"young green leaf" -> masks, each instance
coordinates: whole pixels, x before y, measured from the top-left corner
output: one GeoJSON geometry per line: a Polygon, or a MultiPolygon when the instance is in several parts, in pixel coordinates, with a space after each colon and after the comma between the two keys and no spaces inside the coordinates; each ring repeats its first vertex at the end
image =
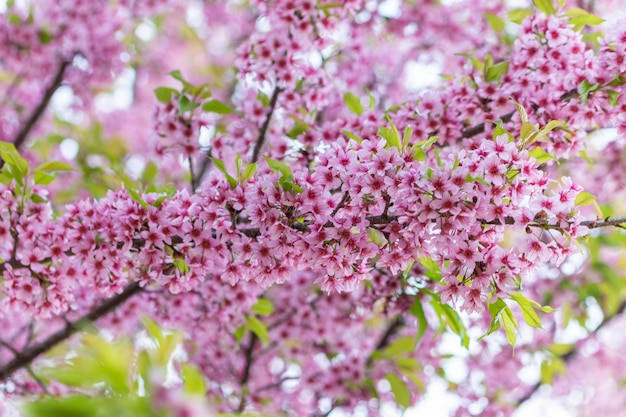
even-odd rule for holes
{"type": "Polygon", "coordinates": [[[253,316],[249,316],[246,320],[246,326],[250,331],[256,335],[263,344],[267,345],[269,342],[269,334],[267,328],[264,323],[257,318],[253,316]]]}
{"type": "Polygon", "coordinates": [[[172,88],[166,87],[159,87],[154,90],[154,92],[156,97],[158,101],[167,104],[171,102],[172,97],[174,97],[180,93],[176,90],[172,88]]]}
{"type": "Polygon", "coordinates": [[[256,314],[266,316],[271,314],[274,310],[274,306],[272,302],[270,300],[262,298],[259,298],[254,306],[252,307],[252,311],[256,314]]]}
{"type": "Polygon", "coordinates": [[[391,387],[391,390],[395,398],[397,404],[403,408],[408,408],[411,404],[411,395],[409,390],[404,381],[396,375],[388,372],[385,376],[391,387]]]}
{"type": "Polygon", "coordinates": [[[224,114],[239,113],[239,112],[226,104],[218,100],[214,99],[202,105],[202,109],[206,112],[211,112],[219,114],[224,114]]]}
{"type": "Polygon", "coordinates": [[[360,98],[353,94],[349,92],[345,92],[347,93],[344,93],[344,102],[353,113],[357,115],[361,115],[364,111],[363,105],[362,104],[360,98]]]}

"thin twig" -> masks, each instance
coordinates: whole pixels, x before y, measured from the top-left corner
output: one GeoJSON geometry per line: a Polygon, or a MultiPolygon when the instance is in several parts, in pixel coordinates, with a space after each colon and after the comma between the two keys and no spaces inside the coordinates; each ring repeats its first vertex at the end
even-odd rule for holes
{"type": "MultiPolygon", "coordinates": [[[[605,326],[615,318],[621,315],[626,309],[626,301],[623,301],[613,315],[605,316],[601,323],[592,331],[588,337],[594,335],[605,326]]],[[[521,406],[525,402],[529,400],[539,389],[543,385],[541,382],[537,382],[528,392],[517,401],[517,407],[521,406]]],[[[569,362],[576,354],[577,350],[575,348],[570,351],[558,357],[565,363],[569,362]]]]}
{"type": "Polygon", "coordinates": [[[122,292],[106,300],[77,320],[73,322],[68,322],[64,328],[58,331],[39,343],[21,351],[13,360],[0,367],[0,381],[3,381],[10,377],[14,372],[22,368],[28,367],[38,356],[46,352],[55,346],[66,340],[80,330],[85,323],[96,321],[111,312],[130,298],[142,290],[138,282],[133,282],[125,287],[122,292]]]}
{"type": "Polygon", "coordinates": [[[244,352],[245,363],[242,376],[240,381],[241,389],[241,396],[238,411],[241,414],[245,408],[246,401],[245,400],[245,393],[250,376],[252,366],[254,361],[253,354],[258,338],[254,332],[250,332],[250,341],[244,352]]]}
{"type": "MultiPolygon", "coordinates": [[[[18,149],[22,146],[28,135],[42,115],[47,107],[52,96],[62,83],[65,71],[70,64],[70,61],[62,61],[60,64],[52,82],[46,90],[41,100],[24,124],[13,141],[14,146],[18,149]]],[[[2,162],[0,162],[1,167],[2,162]]]]}
{"type": "Polygon", "coordinates": [[[369,367],[373,363],[374,357],[374,353],[382,350],[387,347],[390,343],[393,336],[404,326],[404,321],[402,315],[398,315],[390,322],[388,324],[386,328],[382,334],[376,346],[373,351],[368,358],[366,362],[366,366],[369,367]]]}
{"type": "Polygon", "coordinates": [[[268,113],[260,130],[259,136],[256,142],[253,153],[251,162],[254,163],[258,161],[260,154],[266,138],[267,133],[277,102],[278,96],[282,90],[278,87],[275,88],[270,101],[270,108],[268,113]]]}

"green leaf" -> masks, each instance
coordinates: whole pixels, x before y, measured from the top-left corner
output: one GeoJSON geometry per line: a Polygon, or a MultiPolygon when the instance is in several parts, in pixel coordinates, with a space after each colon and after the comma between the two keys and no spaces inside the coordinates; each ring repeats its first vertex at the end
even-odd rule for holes
{"type": "Polygon", "coordinates": [[[622,75],[617,75],[612,81],[607,84],[607,86],[613,87],[617,87],[621,86],[626,85],[626,77],[622,75]]]}
{"type": "Polygon", "coordinates": [[[24,411],[28,417],[75,417],[96,416],[100,415],[102,403],[90,397],[74,395],[69,397],[59,398],[43,398],[24,406],[24,411]]]}
{"type": "Polygon", "coordinates": [[[284,176],[293,176],[291,169],[288,165],[282,162],[263,156],[266,161],[270,169],[275,172],[282,174],[284,176]]]}
{"type": "Polygon", "coordinates": [[[524,143],[533,133],[535,133],[537,130],[536,126],[532,125],[532,124],[527,122],[523,122],[521,127],[520,130],[520,137],[524,143]]]}
{"type": "Polygon", "coordinates": [[[555,160],[556,162],[557,158],[556,155],[551,153],[547,153],[540,147],[536,147],[529,151],[529,155],[539,162],[540,163],[545,163],[551,160],[555,160]]]}
{"type": "Polygon", "coordinates": [[[586,25],[595,26],[599,25],[605,21],[599,17],[592,14],[589,14],[585,16],[580,16],[570,19],[569,23],[574,26],[575,30],[579,30],[586,25]]]}
{"type": "Polygon", "coordinates": [[[610,106],[616,107],[618,103],[617,102],[620,96],[620,92],[613,90],[603,90],[606,92],[610,106]]]}
{"type": "Polygon", "coordinates": [[[495,32],[500,32],[504,31],[505,27],[505,23],[503,19],[502,19],[498,16],[492,13],[486,12],[485,16],[492,28],[495,32]]]}
{"type": "Polygon", "coordinates": [[[448,325],[453,332],[460,336],[461,340],[461,345],[466,348],[470,347],[469,346],[469,338],[466,332],[465,326],[462,322],[460,317],[457,311],[456,311],[448,305],[444,304],[440,304],[446,317],[448,325]]]}
{"type": "Polygon", "coordinates": [[[46,172],[67,171],[71,171],[75,168],[65,163],[57,161],[49,161],[51,162],[46,162],[40,165],[34,169],[34,172],[38,172],[42,171],[46,172]]]}
{"type": "Polygon", "coordinates": [[[363,141],[363,139],[350,132],[346,130],[341,130],[341,132],[345,134],[348,138],[353,140],[358,143],[362,143],[363,141]]]}
{"type": "Polygon", "coordinates": [[[237,342],[237,343],[241,343],[242,340],[245,333],[245,326],[239,326],[234,332],[234,334],[233,334],[237,342]]]}
{"type": "Polygon", "coordinates": [[[387,120],[391,127],[392,128],[383,127],[379,127],[378,131],[378,135],[386,140],[388,146],[396,148],[401,151],[402,149],[402,143],[400,135],[398,130],[392,120],[387,116],[387,120]]]}
{"type": "Polygon", "coordinates": [[[406,126],[404,131],[402,143],[403,143],[403,148],[407,147],[408,145],[413,132],[413,130],[410,126],[406,126]]]}
{"type": "Polygon", "coordinates": [[[227,114],[236,113],[240,114],[241,113],[226,104],[218,100],[214,99],[202,105],[202,109],[206,112],[211,112],[219,114],[227,114]]]}
{"type": "Polygon", "coordinates": [[[258,101],[260,101],[263,107],[267,107],[270,103],[270,98],[264,93],[260,91],[259,91],[256,98],[257,98],[258,101]]]}
{"type": "Polygon", "coordinates": [[[201,104],[194,101],[192,101],[185,95],[181,95],[179,99],[179,115],[181,115],[189,111],[192,111],[200,106],[201,104]]]}
{"type": "Polygon", "coordinates": [[[290,116],[294,119],[294,124],[292,128],[287,132],[286,131],[286,136],[287,136],[292,139],[297,139],[297,137],[308,130],[309,126],[310,125],[304,122],[299,118],[294,116],[290,116]]]}
{"type": "Polygon", "coordinates": [[[505,331],[506,338],[510,345],[514,347],[516,342],[518,326],[517,321],[509,307],[507,306],[503,311],[501,317],[502,323],[504,327],[505,331]]]}
{"type": "Polygon", "coordinates": [[[565,123],[561,121],[553,120],[541,129],[539,131],[536,136],[532,138],[533,139],[526,144],[530,144],[544,139],[550,131],[554,130],[555,128],[563,126],[565,123]]]}
{"type": "Polygon", "coordinates": [[[34,180],[35,184],[42,185],[47,185],[51,183],[56,177],[56,175],[52,173],[44,172],[35,172],[34,175],[34,180]]]}
{"type": "Polygon", "coordinates": [[[585,25],[594,26],[600,25],[605,20],[593,14],[592,14],[585,10],[577,7],[571,7],[565,12],[565,16],[570,17],[569,25],[570,24],[574,26],[574,30],[578,30],[582,29],[585,25]]]}
{"type": "Polygon", "coordinates": [[[413,316],[417,318],[418,322],[417,337],[417,341],[420,341],[423,337],[428,327],[428,323],[425,315],[423,307],[418,295],[416,295],[413,303],[411,307],[410,306],[410,311],[413,316]]]}
{"type": "Polygon", "coordinates": [[[474,67],[479,70],[483,71],[485,67],[485,64],[471,55],[467,53],[456,53],[455,55],[464,57],[471,61],[474,67]]]}
{"type": "Polygon", "coordinates": [[[12,143],[4,142],[0,141],[0,158],[5,161],[7,167],[10,171],[13,177],[18,183],[19,185],[23,185],[23,180],[29,171],[29,166],[27,161],[23,158],[21,156],[15,147],[12,143]]]}
{"type": "Polygon", "coordinates": [[[534,5],[541,11],[547,15],[551,15],[556,14],[556,10],[552,1],[553,0],[533,0],[534,5]]]}
{"type": "Polygon", "coordinates": [[[521,9],[515,9],[510,11],[508,15],[509,19],[513,22],[517,24],[521,24],[527,17],[533,14],[533,11],[530,9],[523,9],[519,8],[521,9]]]}
{"type": "Polygon", "coordinates": [[[566,373],[566,367],[565,363],[562,359],[558,358],[550,358],[541,363],[541,374],[540,379],[541,383],[546,384],[551,384],[555,376],[562,375],[566,373]]]}
{"type": "Polygon", "coordinates": [[[187,82],[182,75],[181,71],[179,70],[174,70],[168,73],[168,74],[177,80],[184,84],[187,84],[187,82]]]}
{"type": "Polygon", "coordinates": [[[345,92],[343,98],[344,102],[351,111],[357,115],[361,115],[364,111],[360,98],[349,92],[345,92]]]}
{"type": "Polygon", "coordinates": [[[249,316],[246,320],[246,327],[259,338],[259,340],[266,346],[269,342],[269,334],[267,328],[264,323],[257,318],[253,316],[249,316]]]}
{"type": "Polygon", "coordinates": [[[158,101],[163,103],[168,104],[171,102],[172,97],[178,95],[179,93],[178,91],[172,88],[166,87],[159,87],[154,90],[154,92],[156,97],[158,101]]]}
{"type": "Polygon", "coordinates": [[[503,61],[491,66],[487,69],[486,80],[488,82],[498,81],[508,72],[509,66],[509,61],[503,61]]]}
{"type": "Polygon", "coordinates": [[[245,182],[251,178],[253,177],[256,172],[257,167],[256,163],[252,163],[248,165],[247,165],[242,174],[241,175],[240,180],[241,182],[245,182]]]}
{"type": "Polygon", "coordinates": [[[150,183],[154,180],[158,173],[158,168],[156,164],[152,161],[150,161],[144,168],[141,175],[140,179],[142,183],[146,184],[150,183]]]}
{"type": "Polygon", "coordinates": [[[399,338],[386,348],[385,348],[383,352],[385,357],[392,358],[397,356],[401,356],[405,355],[414,351],[415,345],[415,339],[411,336],[399,338]]]}
{"type": "Polygon", "coordinates": [[[520,118],[523,123],[528,123],[528,117],[527,113],[525,109],[520,103],[516,102],[515,103],[517,108],[520,115],[520,118]]]}
{"type": "Polygon", "coordinates": [[[385,374],[385,378],[389,383],[397,404],[404,408],[408,408],[411,404],[411,395],[409,390],[404,381],[394,374],[390,373],[385,374]]]}
{"type": "Polygon", "coordinates": [[[589,192],[585,191],[581,191],[577,196],[574,202],[575,206],[583,206],[591,204],[596,201],[596,199],[594,195],[589,192]]]}
{"type": "Polygon", "coordinates": [[[520,306],[525,321],[529,326],[537,328],[542,328],[540,319],[534,309],[538,309],[545,312],[549,312],[554,311],[551,307],[544,307],[540,305],[536,302],[528,299],[523,295],[519,292],[513,292],[510,296],[512,300],[516,302],[520,306]]]}
{"type": "Polygon", "coordinates": [[[494,129],[493,138],[494,140],[503,135],[505,135],[508,137],[508,141],[510,142],[514,141],[514,137],[508,130],[504,129],[503,124],[501,120],[497,120],[492,123],[494,123],[496,127],[494,129]]]}
{"type": "Polygon", "coordinates": [[[224,162],[218,159],[211,157],[210,159],[216,167],[219,170],[224,174],[227,181],[232,189],[236,189],[237,183],[236,179],[229,174],[225,166],[224,162]]]}
{"type": "Polygon", "coordinates": [[[52,34],[48,31],[44,29],[44,30],[39,31],[38,36],[39,40],[42,44],[46,44],[50,43],[53,39],[53,38],[52,34]]]}
{"type": "Polygon", "coordinates": [[[500,328],[501,324],[500,319],[502,313],[507,307],[506,303],[501,299],[499,298],[493,303],[488,304],[488,309],[490,313],[491,317],[491,321],[490,326],[487,332],[483,335],[478,338],[478,340],[482,340],[485,337],[491,334],[500,328]]]}
{"type": "Polygon", "coordinates": [[[589,93],[596,91],[600,88],[600,84],[596,83],[597,84],[590,84],[587,80],[583,80],[579,86],[578,87],[578,92],[583,105],[586,104],[587,98],[588,100],[589,93]]]}
{"type": "Polygon", "coordinates": [[[256,314],[266,316],[271,314],[274,310],[274,306],[272,302],[270,300],[262,298],[259,298],[254,306],[252,307],[252,311],[256,314]]]}
{"type": "Polygon", "coordinates": [[[11,14],[8,16],[8,20],[10,24],[16,25],[21,23],[21,21],[22,21],[20,16],[16,14],[11,14]]]}
{"type": "Polygon", "coordinates": [[[183,386],[186,393],[193,395],[200,396],[204,396],[206,393],[206,384],[202,375],[196,368],[192,366],[184,363],[181,367],[181,375],[183,379],[183,386]]]}

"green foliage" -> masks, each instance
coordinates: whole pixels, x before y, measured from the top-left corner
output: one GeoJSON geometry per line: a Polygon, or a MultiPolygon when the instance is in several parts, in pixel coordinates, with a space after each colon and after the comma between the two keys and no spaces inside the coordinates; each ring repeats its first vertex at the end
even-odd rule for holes
{"type": "Polygon", "coordinates": [[[252,308],[252,311],[256,314],[265,316],[270,315],[274,311],[274,307],[273,303],[269,300],[264,298],[259,298],[256,303],[252,308]]]}
{"type": "MultiPolygon", "coordinates": [[[[47,381],[52,379],[70,387],[78,388],[76,392],[62,398],[42,396],[25,405],[24,412],[27,417],[69,417],[74,416],[115,417],[166,417],[170,415],[168,410],[155,406],[156,402],[152,397],[164,382],[168,367],[174,359],[172,354],[182,341],[181,334],[163,330],[150,320],[145,318],[144,324],[151,342],[152,348],[139,348],[128,338],[111,342],[94,334],[83,334],[79,347],[72,347],[67,357],[54,359],[55,363],[39,370],[39,375],[47,381]]],[[[183,364],[180,371],[183,392],[191,397],[202,398],[206,392],[206,383],[200,372],[194,367],[188,364],[183,364]]]]}
{"type": "Polygon", "coordinates": [[[587,81],[588,80],[583,80],[578,87],[578,93],[583,105],[587,103],[586,102],[590,93],[597,91],[602,86],[598,83],[592,84],[587,81]]]}
{"type": "Polygon", "coordinates": [[[548,15],[556,14],[556,8],[555,8],[552,0],[533,0],[533,3],[539,10],[548,15]]]}
{"type": "Polygon", "coordinates": [[[303,189],[299,185],[295,183],[294,177],[290,167],[286,164],[280,161],[275,160],[264,156],[264,158],[268,165],[271,170],[282,175],[276,183],[276,186],[280,187],[287,192],[293,192],[297,194],[303,192],[303,189]]]}
{"type": "Polygon", "coordinates": [[[526,9],[518,8],[520,9],[515,9],[510,11],[508,14],[508,18],[513,22],[517,24],[521,24],[528,16],[532,15],[533,11],[530,9],[526,9]]]}
{"type": "Polygon", "coordinates": [[[509,66],[509,61],[503,61],[485,68],[485,80],[488,82],[500,81],[501,78],[508,72],[509,66]]]}
{"type": "Polygon", "coordinates": [[[585,10],[577,7],[571,7],[565,12],[565,16],[570,17],[569,24],[573,25],[575,30],[581,30],[585,25],[594,26],[600,25],[605,20],[593,14],[592,14],[585,10]]]}
{"type": "Polygon", "coordinates": [[[269,334],[267,328],[264,323],[254,316],[249,316],[246,320],[246,328],[256,335],[261,342],[266,345],[269,344],[270,339],[269,338],[269,334]]]}
{"type": "Polygon", "coordinates": [[[428,327],[428,323],[426,318],[422,304],[419,298],[419,294],[416,295],[413,303],[410,309],[411,314],[416,317],[418,321],[417,340],[420,341],[423,337],[428,327]]]}
{"type": "Polygon", "coordinates": [[[356,115],[360,115],[364,112],[364,108],[359,97],[347,91],[344,95],[344,102],[351,111],[356,115]]]}
{"type": "Polygon", "coordinates": [[[404,408],[408,408],[411,404],[411,394],[405,382],[400,378],[396,375],[392,373],[386,373],[385,378],[389,383],[397,404],[404,408]]]}

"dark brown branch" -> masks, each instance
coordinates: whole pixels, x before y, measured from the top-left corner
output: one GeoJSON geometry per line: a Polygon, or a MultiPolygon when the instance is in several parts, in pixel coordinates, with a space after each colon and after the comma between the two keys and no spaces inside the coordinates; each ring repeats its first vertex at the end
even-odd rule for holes
{"type": "Polygon", "coordinates": [[[63,80],[64,74],[71,62],[62,60],[52,82],[46,90],[37,107],[35,108],[18,133],[13,142],[14,146],[18,149],[22,146],[28,135],[41,117],[48,105],[50,100],[55,92],[60,86],[63,80]]]}
{"type": "MultiPolygon", "coordinates": [[[[623,314],[626,309],[626,300],[620,304],[620,305],[614,314],[605,316],[601,323],[591,332],[589,336],[595,335],[600,330],[615,318],[623,314]]],[[[525,402],[532,398],[542,385],[542,382],[537,382],[526,394],[517,401],[517,407],[521,406],[525,402]]],[[[569,362],[576,354],[577,352],[576,348],[574,348],[566,353],[557,357],[565,363],[569,362]]]]}
{"type": "Polygon", "coordinates": [[[68,322],[64,328],[53,334],[43,341],[24,350],[15,356],[13,360],[0,367],[0,381],[3,381],[10,377],[14,372],[22,368],[28,367],[38,356],[48,351],[57,345],[61,343],[79,331],[84,324],[95,321],[101,318],[114,310],[134,295],[140,292],[141,288],[138,282],[133,282],[125,287],[122,292],[104,301],[82,317],[72,322],[68,322]]]}
{"type": "Polygon", "coordinates": [[[243,373],[241,377],[240,383],[241,387],[241,396],[238,411],[240,414],[245,408],[245,392],[247,389],[247,384],[249,380],[252,366],[254,361],[253,354],[255,347],[258,341],[258,337],[252,332],[250,332],[250,341],[244,352],[245,362],[243,373]]]}
{"type": "MultiPolygon", "coordinates": [[[[479,124],[467,129],[463,130],[461,134],[462,138],[470,138],[478,135],[485,132],[485,125],[490,122],[485,122],[480,124],[479,124]]],[[[504,123],[510,122],[515,112],[511,112],[504,115],[499,119],[504,123]]]]}
{"type": "Polygon", "coordinates": [[[391,322],[389,322],[385,330],[382,334],[373,352],[371,353],[366,362],[366,366],[370,366],[374,359],[374,353],[378,351],[385,349],[391,342],[391,340],[402,327],[404,325],[404,321],[401,315],[397,315],[391,322]]]}
{"type": "Polygon", "coordinates": [[[268,113],[260,130],[259,136],[256,142],[253,153],[251,162],[254,163],[258,161],[260,154],[266,138],[267,133],[277,102],[278,96],[282,90],[278,87],[275,88],[270,101],[270,108],[268,113]]]}
{"type": "Polygon", "coordinates": [[[581,225],[585,226],[591,229],[615,226],[618,226],[626,223],[626,216],[617,217],[612,219],[607,218],[604,220],[590,220],[581,222],[581,225]]]}
{"type": "Polygon", "coordinates": [[[204,158],[203,159],[197,174],[196,175],[194,179],[195,185],[196,187],[200,185],[201,181],[211,164],[211,150],[209,149],[206,153],[206,157],[204,158]]]}

